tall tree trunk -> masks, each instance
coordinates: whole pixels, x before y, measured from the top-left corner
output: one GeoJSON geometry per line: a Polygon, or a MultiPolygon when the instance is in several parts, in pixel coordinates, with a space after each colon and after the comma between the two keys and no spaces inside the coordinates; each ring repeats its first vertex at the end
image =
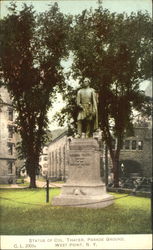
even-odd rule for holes
{"type": "MultiPolygon", "coordinates": [[[[123,137],[123,131],[120,131],[119,135],[117,137],[117,143],[116,150],[113,149],[113,147],[112,142],[113,138],[111,134],[108,126],[106,124],[105,129],[104,131],[103,129],[103,132],[106,144],[109,151],[112,162],[113,167],[113,171],[114,177],[113,176],[114,187],[119,187],[119,161],[120,153],[123,137]]],[[[106,155],[105,156],[106,158],[106,155]]]]}
{"type": "Polygon", "coordinates": [[[36,167],[37,165],[36,160],[35,162],[33,156],[32,158],[29,165],[28,166],[28,172],[30,179],[29,189],[30,188],[37,188],[36,183],[36,167]]]}
{"type": "Polygon", "coordinates": [[[117,149],[115,150],[112,149],[112,145],[110,144],[108,145],[110,146],[109,149],[110,155],[113,167],[113,177],[114,187],[119,187],[119,160],[120,152],[120,148],[117,144],[117,149]]]}
{"type": "Polygon", "coordinates": [[[105,145],[105,182],[107,188],[108,182],[108,148],[106,144],[105,145]]]}
{"type": "Polygon", "coordinates": [[[114,181],[114,187],[119,187],[119,159],[116,158],[118,157],[114,157],[112,160],[113,167],[114,181]]]}
{"type": "Polygon", "coordinates": [[[121,147],[123,139],[123,135],[121,132],[120,134],[117,138],[117,146],[115,151],[114,152],[112,159],[113,166],[114,178],[114,187],[119,187],[119,160],[121,147]]]}
{"type": "Polygon", "coordinates": [[[30,175],[30,183],[29,188],[37,188],[36,183],[36,177],[35,173],[31,174],[30,175]]]}

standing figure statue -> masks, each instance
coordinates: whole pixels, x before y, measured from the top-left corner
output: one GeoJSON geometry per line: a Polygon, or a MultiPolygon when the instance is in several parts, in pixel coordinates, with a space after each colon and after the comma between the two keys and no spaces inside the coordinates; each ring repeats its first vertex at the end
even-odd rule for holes
{"type": "Polygon", "coordinates": [[[93,132],[97,130],[98,128],[98,121],[97,102],[97,94],[96,94],[94,89],[89,87],[89,79],[87,78],[85,78],[83,83],[83,87],[77,92],[77,105],[79,109],[79,111],[77,119],[77,127],[78,137],[81,137],[83,132],[84,134],[85,132],[85,137],[87,138],[92,136],[93,132]]]}

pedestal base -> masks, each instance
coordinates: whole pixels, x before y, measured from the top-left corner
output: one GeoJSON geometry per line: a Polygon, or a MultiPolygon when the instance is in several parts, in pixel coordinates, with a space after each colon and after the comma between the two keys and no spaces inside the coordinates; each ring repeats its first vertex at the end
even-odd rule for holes
{"type": "Polygon", "coordinates": [[[63,195],[61,194],[53,199],[52,205],[57,206],[61,206],[78,207],[96,208],[103,208],[108,206],[112,204],[114,199],[112,195],[107,194],[100,196],[100,195],[95,196],[73,195],[63,195]]]}

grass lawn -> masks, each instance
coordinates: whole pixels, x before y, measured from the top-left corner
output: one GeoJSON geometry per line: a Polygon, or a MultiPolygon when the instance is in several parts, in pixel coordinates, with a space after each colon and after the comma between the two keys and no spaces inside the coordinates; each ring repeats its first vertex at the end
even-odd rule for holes
{"type": "MultiPolygon", "coordinates": [[[[113,194],[116,199],[113,205],[100,209],[69,207],[54,207],[49,203],[45,203],[46,196],[45,189],[29,190],[30,189],[7,190],[5,189],[0,191],[1,197],[1,209],[0,214],[1,234],[4,235],[54,235],[99,234],[146,234],[151,233],[151,202],[149,198],[145,198],[132,196],[125,196],[125,194],[113,194]]],[[[50,191],[50,200],[61,192],[59,188],[52,188],[50,191]]]]}

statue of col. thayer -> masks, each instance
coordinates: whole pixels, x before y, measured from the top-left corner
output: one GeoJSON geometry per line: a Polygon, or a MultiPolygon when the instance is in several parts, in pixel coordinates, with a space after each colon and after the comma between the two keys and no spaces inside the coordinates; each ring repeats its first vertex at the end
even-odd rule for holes
{"type": "Polygon", "coordinates": [[[83,132],[84,134],[85,132],[85,137],[87,138],[92,136],[93,132],[97,130],[98,128],[98,121],[97,102],[97,94],[96,94],[94,89],[89,87],[89,79],[85,78],[83,83],[83,87],[77,92],[77,105],[79,109],[77,120],[77,127],[78,137],[81,137],[83,132]]]}

